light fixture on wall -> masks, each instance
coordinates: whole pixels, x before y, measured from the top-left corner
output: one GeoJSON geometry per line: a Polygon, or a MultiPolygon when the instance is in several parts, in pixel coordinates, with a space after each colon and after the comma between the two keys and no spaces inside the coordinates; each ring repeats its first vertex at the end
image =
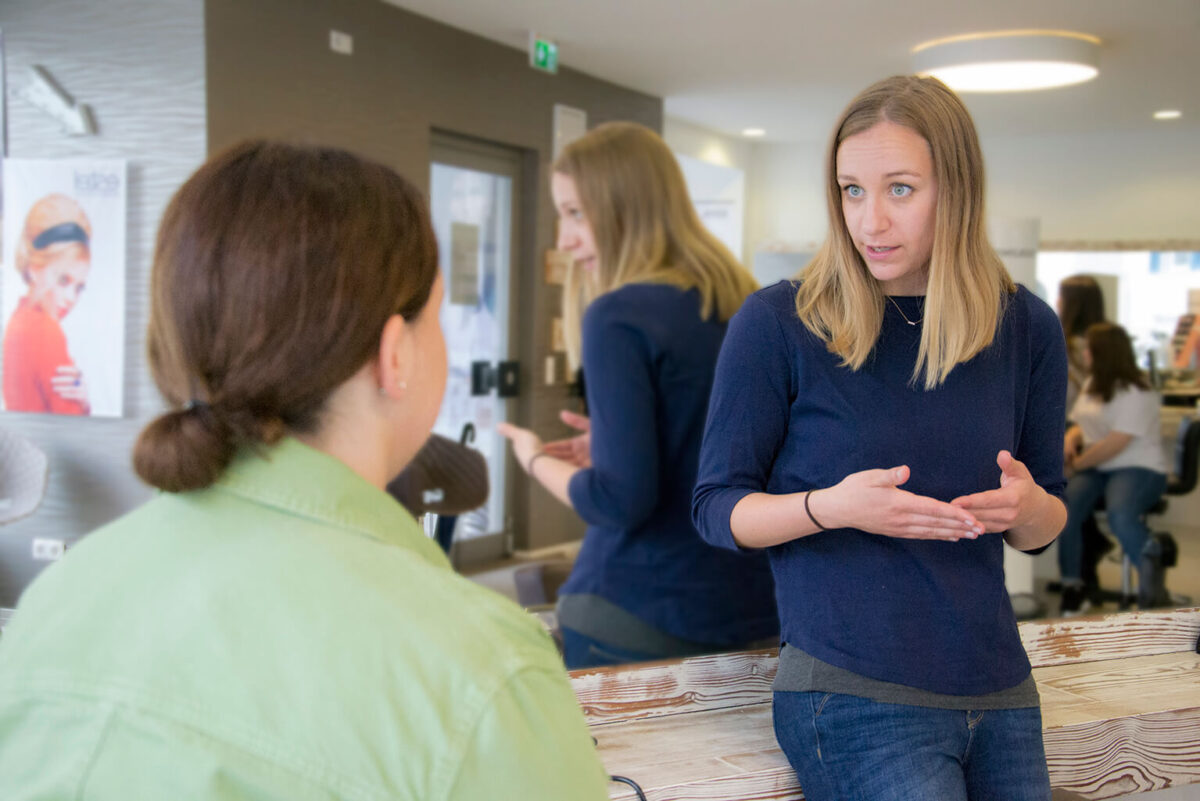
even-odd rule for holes
{"type": "Polygon", "coordinates": [[[1182,114],[1181,110],[1171,109],[1157,111],[1153,114],[1153,118],[1157,120],[1172,120],[1181,118],[1182,114]]]}
{"type": "Polygon", "coordinates": [[[1096,77],[1100,40],[1093,36],[1076,32],[1037,30],[1016,30],[961,35],[924,42],[912,50],[914,73],[936,77],[958,92],[1002,92],[1039,90],[1081,83],[1096,77]]]}
{"type": "Polygon", "coordinates": [[[765,135],[765,130],[761,128],[745,128],[742,132],[743,135],[747,137],[761,137],[765,135]]]}

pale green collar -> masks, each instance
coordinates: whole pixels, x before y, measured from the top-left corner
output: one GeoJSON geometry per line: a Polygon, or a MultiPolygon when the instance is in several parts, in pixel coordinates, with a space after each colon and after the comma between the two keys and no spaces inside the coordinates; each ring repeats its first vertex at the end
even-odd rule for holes
{"type": "Polygon", "coordinates": [[[384,542],[413,550],[432,563],[449,568],[449,562],[438,546],[426,536],[411,515],[390,495],[371,484],[338,459],[308,446],[289,436],[275,445],[260,449],[243,448],[213,487],[303,517],[315,520],[384,542]]]}

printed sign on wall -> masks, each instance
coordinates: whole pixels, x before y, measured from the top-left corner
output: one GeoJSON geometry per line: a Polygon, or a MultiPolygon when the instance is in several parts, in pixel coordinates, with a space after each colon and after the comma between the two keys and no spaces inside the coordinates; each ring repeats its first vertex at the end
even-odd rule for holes
{"type": "Polygon", "coordinates": [[[125,325],[126,162],[117,160],[8,160],[4,162],[3,187],[5,207],[2,266],[3,322],[2,402],[4,410],[58,414],[118,417],[122,415],[125,325]]]}

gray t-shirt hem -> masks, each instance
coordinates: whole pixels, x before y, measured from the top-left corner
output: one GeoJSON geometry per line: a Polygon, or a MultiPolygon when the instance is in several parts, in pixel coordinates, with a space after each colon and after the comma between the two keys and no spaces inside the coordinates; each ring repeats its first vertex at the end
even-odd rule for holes
{"type": "Polygon", "coordinates": [[[781,650],[778,669],[772,688],[777,692],[824,692],[855,696],[885,703],[957,710],[995,710],[1040,707],[1040,697],[1032,674],[1019,684],[1011,688],[981,695],[961,695],[943,694],[869,678],[824,662],[789,644],[781,650]]]}
{"type": "Polygon", "coordinates": [[[585,636],[609,645],[659,658],[695,656],[733,650],[773,647],[778,644],[778,637],[727,646],[696,642],[676,637],[654,627],[603,597],[588,593],[560,594],[556,606],[556,614],[560,627],[571,629],[585,636]]]}

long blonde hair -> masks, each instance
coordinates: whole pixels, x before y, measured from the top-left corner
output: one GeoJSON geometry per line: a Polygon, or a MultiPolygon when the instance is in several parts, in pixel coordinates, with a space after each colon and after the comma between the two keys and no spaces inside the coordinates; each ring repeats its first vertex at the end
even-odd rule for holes
{"type": "Polygon", "coordinates": [[[853,370],[859,369],[870,356],[881,330],[886,298],[878,282],[874,280],[854,244],[842,212],[841,189],[837,181],[837,152],[843,141],[886,120],[910,128],[924,138],[930,148],[938,192],[922,334],[912,380],[930,390],[940,385],[956,365],[967,361],[992,343],[1007,299],[1017,288],[986,236],[984,211],[984,164],[974,124],[961,100],[937,79],[897,75],[873,84],[857,96],[842,113],[826,152],[826,192],[831,234],[802,273],[803,281],[796,295],[796,310],[802,322],[853,370]]]}
{"type": "Polygon", "coordinates": [[[702,317],[729,320],[758,284],[724,245],[703,226],[690,200],[682,172],[674,156],[659,135],[644,126],[624,121],[602,124],[565,148],[553,165],[553,171],[573,179],[582,209],[593,231],[598,265],[594,271],[569,270],[564,293],[564,336],[573,370],[580,362],[582,313],[597,296],[631,283],[659,283],[700,291],[702,317]]]}

